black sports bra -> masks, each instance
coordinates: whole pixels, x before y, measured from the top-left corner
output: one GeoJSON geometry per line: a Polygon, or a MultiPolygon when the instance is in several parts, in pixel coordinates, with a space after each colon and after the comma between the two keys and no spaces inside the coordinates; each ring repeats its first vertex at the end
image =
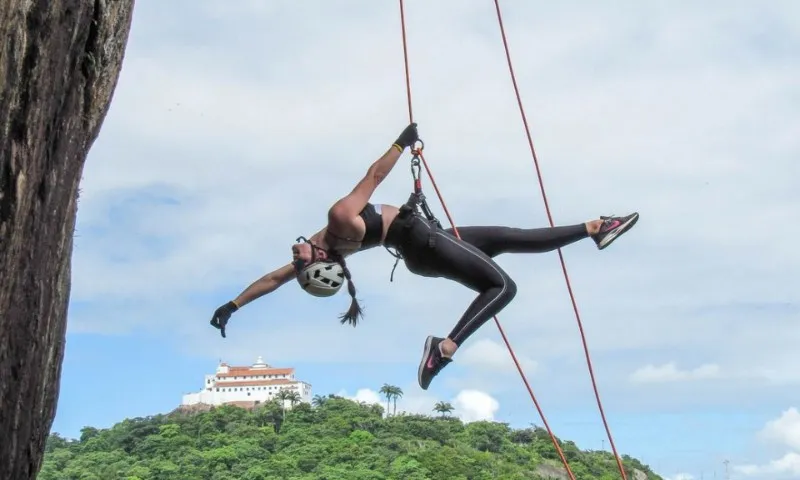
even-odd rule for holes
{"type": "Polygon", "coordinates": [[[359,214],[365,222],[366,229],[361,248],[362,250],[374,247],[380,244],[383,232],[383,225],[381,208],[368,202],[359,214]]]}
{"type": "MultiPolygon", "coordinates": [[[[365,250],[380,245],[383,232],[383,226],[382,215],[380,206],[376,206],[368,202],[363,209],[358,214],[364,221],[366,229],[359,250],[365,250]]],[[[341,237],[328,230],[327,233],[340,240],[352,242],[357,242],[357,240],[341,237]]]]}

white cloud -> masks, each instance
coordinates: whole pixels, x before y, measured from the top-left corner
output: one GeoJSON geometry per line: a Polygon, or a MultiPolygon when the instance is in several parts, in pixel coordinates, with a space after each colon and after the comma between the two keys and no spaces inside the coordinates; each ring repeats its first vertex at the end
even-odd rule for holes
{"type": "MultiPolygon", "coordinates": [[[[326,206],[351,186],[406,120],[397,31],[383,26],[397,23],[395,7],[353,2],[351,6],[376,19],[327,21],[341,9],[319,2],[312,10],[238,5],[236,14],[220,11],[218,2],[199,2],[197,25],[214,24],[217,32],[235,25],[240,36],[211,36],[201,45],[186,44],[157,5],[139,7],[122,77],[103,132],[86,166],[75,256],[73,299],[82,302],[136,301],[137,309],[117,308],[120,332],[154,324],[146,310],[169,299],[178,308],[205,308],[207,313],[261,274],[286,262],[291,241],[320,227],[326,206]],[[119,213],[119,206],[158,186],[175,204],[140,203],[119,213]],[[264,57],[257,45],[286,45],[264,57]],[[172,41],[150,42],[159,33],[172,41]]],[[[514,57],[525,97],[557,222],[579,221],[607,210],[639,208],[644,216],[632,235],[601,255],[585,244],[565,250],[593,354],[649,348],[706,346],[726,319],[715,317],[686,331],[694,309],[739,299],[769,303],[788,298],[787,285],[775,280],[799,263],[780,219],[800,210],[781,171],[797,149],[797,115],[775,103],[792,88],[793,70],[767,64],[758,69],[739,65],[741,37],[730,25],[748,26],[744,12],[726,12],[727,23],[690,4],[646,14],[604,8],[570,13],[570,29],[561,29],[562,10],[507,6],[512,46],[537,45],[536,55],[514,57]],[[728,235],[728,211],[763,224],[759,236],[728,235]],[[756,146],[772,148],[772,170],[758,167],[744,154],[756,146]],[[732,192],[745,198],[767,192],[760,204],[737,202],[732,192]],[[673,35],[677,25],[690,25],[692,38],[673,35]],[[739,269],[720,277],[735,255],[739,269]],[[592,58],[614,60],[601,69],[592,58]],[[769,128],[751,121],[769,117],[769,128]],[[650,21],[644,31],[638,14],[650,21]],[[681,235],[674,236],[678,216],[681,235]]],[[[433,170],[457,222],[544,225],[536,183],[495,31],[489,29],[484,7],[454,8],[446,3],[409,11],[415,104],[433,170]],[[438,79],[459,78],[458,87],[438,79]]],[[[536,352],[537,361],[581,356],[566,293],[553,255],[498,259],[521,284],[519,297],[500,317],[518,352],[536,352]]],[[[380,250],[352,259],[357,282],[374,321],[401,322],[418,333],[432,323],[446,332],[472,297],[460,286],[411,276],[400,267],[394,285],[386,281],[393,260],[380,250]],[[402,307],[416,301],[429,306],[408,313],[402,307]]],[[[763,333],[764,341],[784,324],[742,326],[722,348],[731,355],[763,333]]],[[[171,315],[170,327],[197,331],[196,351],[207,351],[215,336],[193,315],[171,315]]],[[[405,200],[411,185],[402,164],[376,195],[378,201],[405,200]]],[[[83,331],[107,330],[107,310],[101,314],[74,314],[70,325],[83,331]]],[[[314,309],[289,285],[262,303],[290,299],[299,317],[314,309]]],[[[292,345],[292,328],[260,333],[292,345]]],[[[345,298],[323,304],[332,317],[345,298]]],[[[334,357],[342,352],[323,347],[313,355],[334,357]]],[[[236,316],[252,318],[259,307],[248,307],[236,316]]]]}
{"type": "Polygon", "coordinates": [[[746,476],[756,476],[773,479],[796,479],[800,474],[800,453],[791,452],[778,459],[774,460],[762,465],[742,465],[734,467],[734,470],[746,476]]]}
{"type": "Polygon", "coordinates": [[[463,390],[457,394],[452,403],[456,409],[457,414],[463,421],[468,422],[486,420],[491,421],[495,420],[495,415],[499,408],[499,404],[497,400],[487,393],[476,390],[463,390]]]}
{"type": "MultiPolygon", "coordinates": [[[[494,420],[499,407],[499,402],[489,394],[478,390],[465,389],[459,392],[450,401],[454,408],[452,415],[456,416],[466,423],[483,420],[494,420]]],[[[440,399],[425,393],[421,393],[415,389],[404,393],[402,397],[397,400],[397,412],[429,415],[433,414],[433,407],[440,399]]],[[[356,401],[372,404],[378,404],[386,407],[386,398],[379,393],[369,388],[361,388],[353,395],[349,395],[344,391],[339,392],[340,396],[356,401]]],[[[394,401],[389,407],[394,410],[394,401]]]]}
{"type": "Polygon", "coordinates": [[[774,451],[781,448],[790,450],[781,457],[763,464],[744,464],[735,466],[735,471],[750,477],[768,478],[773,479],[779,478],[794,479],[800,477],[800,412],[795,406],[783,411],[779,418],[768,421],[757,436],[763,441],[771,443],[775,447],[769,450],[774,451]]]}
{"type": "Polygon", "coordinates": [[[800,360],[800,352],[796,351],[791,352],[778,349],[778,351],[764,353],[769,361],[761,362],[762,366],[748,369],[748,374],[752,377],[762,379],[775,386],[786,386],[800,383],[800,371],[796,366],[800,360]]]}
{"type": "Polygon", "coordinates": [[[385,401],[381,397],[379,393],[373,390],[367,388],[363,388],[358,390],[354,396],[348,396],[341,391],[340,396],[359,402],[370,404],[384,404],[385,406],[385,401]]]}
{"type": "Polygon", "coordinates": [[[642,367],[633,372],[630,377],[631,381],[641,383],[657,383],[686,381],[705,380],[717,378],[721,375],[720,368],[717,364],[705,364],[695,368],[683,370],[679,369],[675,362],[671,362],[658,366],[650,364],[642,367]]]}
{"type": "MultiPolygon", "coordinates": [[[[456,355],[460,364],[473,368],[494,373],[516,373],[517,370],[512,358],[505,344],[488,339],[478,339],[459,350],[456,355]]],[[[528,356],[516,353],[517,360],[524,371],[527,375],[533,375],[539,365],[535,361],[528,356]]]]}
{"type": "Polygon", "coordinates": [[[784,445],[796,451],[800,452],[800,411],[796,408],[792,407],[782,412],[781,416],[776,419],[769,421],[759,433],[759,435],[762,439],[784,445]]]}
{"type": "MultiPolygon", "coordinates": [[[[408,391],[404,391],[403,395],[397,399],[397,413],[423,414],[428,415],[432,414],[434,405],[438,400],[434,397],[415,389],[408,391]]],[[[361,388],[356,391],[355,395],[350,395],[344,390],[340,391],[338,395],[352,400],[369,404],[375,404],[382,405],[385,409],[387,405],[386,397],[376,391],[369,388],[361,388]]],[[[389,404],[390,414],[394,411],[394,400],[389,404]]]]}

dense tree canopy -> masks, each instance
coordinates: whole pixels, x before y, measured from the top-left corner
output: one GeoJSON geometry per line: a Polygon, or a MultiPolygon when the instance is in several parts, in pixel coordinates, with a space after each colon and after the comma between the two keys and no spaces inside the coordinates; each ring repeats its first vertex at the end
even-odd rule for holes
{"type": "MultiPolygon", "coordinates": [[[[313,406],[303,402],[284,412],[277,400],[250,410],[227,405],[198,413],[175,412],[146,418],[129,419],[104,430],[87,427],[82,430],[80,439],[68,440],[54,433],[49,437],[40,480],[195,480],[271,480],[286,479],[367,480],[400,479],[404,480],[557,479],[567,478],[547,431],[538,428],[514,429],[503,423],[482,421],[465,424],[449,415],[452,405],[440,403],[431,416],[397,414],[384,418],[383,406],[361,404],[332,395],[327,397],[315,397],[313,406]]],[[[616,480],[620,478],[613,456],[608,452],[581,452],[574,443],[566,441],[560,444],[577,479],[616,480]]],[[[630,480],[661,480],[650,469],[632,458],[623,457],[630,480]]]]}

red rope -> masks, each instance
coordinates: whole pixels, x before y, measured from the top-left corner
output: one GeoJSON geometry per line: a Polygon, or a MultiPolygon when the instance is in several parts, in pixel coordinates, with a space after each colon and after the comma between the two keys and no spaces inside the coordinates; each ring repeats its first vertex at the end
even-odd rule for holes
{"type": "MultiPolygon", "coordinates": [[[[512,347],[496,315],[494,320],[506,346],[535,406],[557,452],[571,480],[577,480],[574,475],[554,433],[552,431],[543,412],[512,347]]],[[[409,118],[409,123],[413,122],[413,115],[410,82],[407,42],[405,23],[404,6],[404,0],[399,0],[400,6],[404,58],[409,118]]],[[[421,150],[416,153],[418,153],[446,215],[453,229],[456,236],[460,239],[460,235],[433,176],[428,164],[421,150]]]]}
{"type": "MultiPolygon", "coordinates": [[[[580,315],[567,270],[562,250],[558,248],[558,253],[566,284],[571,300],[583,345],[586,360],[597,404],[614,456],[623,479],[627,480],[627,476],[613,439],[603,408],[593,369],[587,342],[580,315]]],[[[525,113],[514,71],[499,4],[499,0],[494,0],[499,25],[508,65],[519,109],[526,132],[537,175],[544,204],[550,225],[555,226],[551,213],[544,186],[540,167],[525,113]]]]}

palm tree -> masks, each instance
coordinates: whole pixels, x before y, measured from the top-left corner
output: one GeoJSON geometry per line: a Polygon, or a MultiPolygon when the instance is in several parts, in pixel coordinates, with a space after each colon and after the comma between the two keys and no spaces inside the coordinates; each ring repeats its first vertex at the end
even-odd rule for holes
{"type": "Polygon", "coordinates": [[[403,390],[399,387],[392,385],[384,384],[378,392],[382,394],[386,397],[387,401],[386,415],[389,416],[389,411],[390,403],[393,402],[394,406],[393,414],[396,415],[396,407],[397,399],[403,397],[403,390]]]}
{"type": "Polygon", "coordinates": [[[442,418],[443,418],[448,414],[454,410],[453,406],[450,402],[439,401],[434,406],[433,410],[441,414],[442,418]]]}
{"type": "Polygon", "coordinates": [[[396,415],[397,399],[402,397],[404,393],[402,389],[398,387],[394,387],[392,391],[393,403],[393,415],[396,415]]]}
{"type": "Polygon", "coordinates": [[[398,387],[384,383],[384,385],[380,388],[379,393],[385,396],[387,401],[386,416],[389,417],[389,410],[390,400],[392,399],[394,390],[398,387]]]}
{"type": "Polygon", "coordinates": [[[316,407],[320,407],[324,404],[327,399],[326,397],[319,395],[315,395],[312,400],[312,405],[316,407]]]}
{"type": "Polygon", "coordinates": [[[287,390],[281,389],[275,394],[275,398],[280,401],[282,411],[284,420],[285,420],[286,408],[285,402],[290,399],[291,392],[287,390]]]}
{"type": "Polygon", "coordinates": [[[286,401],[287,399],[290,403],[290,407],[294,409],[295,405],[301,401],[301,397],[297,391],[289,390],[286,395],[286,401]]]}

